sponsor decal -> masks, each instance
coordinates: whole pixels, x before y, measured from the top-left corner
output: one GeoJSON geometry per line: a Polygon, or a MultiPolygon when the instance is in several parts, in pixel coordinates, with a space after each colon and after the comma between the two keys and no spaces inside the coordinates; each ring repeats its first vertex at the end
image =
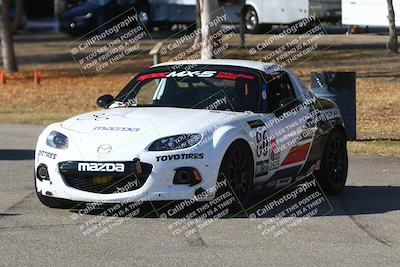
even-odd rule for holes
{"type": "Polygon", "coordinates": [[[271,160],[276,160],[280,158],[280,149],[277,149],[277,142],[275,138],[273,138],[270,143],[271,151],[271,160]]]}
{"type": "Polygon", "coordinates": [[[168,72],[165,72],[161,73],[156,73],[146,74],[139,76],[137,80],[139,81],[143,81],[147,79],[161,78],[165,78],[170,73],[168,72]]]}
{"type": "Polygon", "coordinates": [[[257,157],[266,156],[267,156],[268,150],[268,144],[267,131],[265,128],[265,130],[261,132],[257,131],[256,136],[256,141],[257,147],[256,151],[257,157]]]}
{"type": "Polygon", "coordinates": [[[156,73],[144,74],[138,77],[137,80],[139,81],[143,81],[148,79],[163,78],[174,78],[179,77],[177,78],[188,77],[192,77],[207,78],[214,77],[218,79],[225,79],[234,80],[241,79],[254,80],[255,78],[254,76],[241,73],[224,72],[210,71],[182,71],[180,72],[174,71],[172,72],[166,72],[156,73]]]}
{"type": "Polygon", "coordinates": [[[243,79],[254,80],[255,78],[254,76],[240,73],[222,72],[218,72],[218,75],[217,73],[216,78],[220,79],[224,79],[235,80],[239,78],[243,79]]]}
{"type": "Polygon", "coordinates": [[[279,168],[280,164],[279,165],[279,160],[270,160],[272,161],[266,160],[262,160],[264,161],[260,161],[256,162],[255,177],[263,176],[268,174],[269,171],[273,171],[279,168]]]}
{"type": "Polygon", "coordinates": [[[98,126],[93,128],[94,131],[124,131],[135,132],[139,130],[138,128],[126,127],[106,127],[98,126]]]}
{"type": "Polygon", "coordinates": [[[262,98],[262,101],[260,101],[260,109],[263,111],[267,110],[267,84],[263,83],[262,84],[261,88],[262,92],[261,94],[262,98]]]}
{"type": "Polygon", "coordinates": [[[83,172],[124,172],[125,168],[125,165],[122,163],[78,163],[78,171],[83,172]]]}
{"type": "Polygon", "coordinates": [[[57,154],[41,150],[38,151],[38,155],[39,157],[41,156],[46,157],[52,159],[56,159],[57,155],[57,154]]]}
{"type": "Polygon", "coordinates": [[[280,164],[279,159],[275,159],[277,160],[271,160],[269,168],[270,172],[271,171],[277,170],[280,166],[280,164]]]}
{"type": "Polygon", "coordinates": [[[98,153],[101,154],[105,154],[109,153],[112,149],[112,146],[108,144],[103,144],[99,146],[97,150],[98,153]]]}
{"type": "Polygon", "coordinates": [[[164,161],[179,160],[194,159],[192,160],[198,159],[202,159],[204,158],[204,154],[202,153],[193,153],[191,154],[181,154],[169,155],[157,156],[156,159],[158,161],[164,161]]]}
{"type": "Polygon", "coordinates": [[[136,79],[139,81],[143,81],[147,79],[162,78],[166,78],[185,77],[199,77],[203,78],[212,77],[215,75],[216,71],[184,71],[178,72],[174,71],[172,72],[153,73],[141,75],[136,79]]]}
{"type": "Polygon", "coordinates": [[[90,115],[84,116],[82,116],[76,119],[79,121],[88,120],[94,120],[98,121],[107,120],[111,117],[114,116],[118,116],[118,114],[110,114],[101,113],[97,114],[90,115]]]}
{"type": "Polygon", "coordinates": [[[269,160],[266,160],[257,162],[256,163],[255,177],[263,176],[267,174],[268,174],[269,170],[269,160]]]}
{"type": "Polygon", "coordinates": [[[212,77],[215,75],[216,71],[186,71],[178,72],[174,71],[167,75],[167,77],[199,77],[203,78],[212,77]]]}

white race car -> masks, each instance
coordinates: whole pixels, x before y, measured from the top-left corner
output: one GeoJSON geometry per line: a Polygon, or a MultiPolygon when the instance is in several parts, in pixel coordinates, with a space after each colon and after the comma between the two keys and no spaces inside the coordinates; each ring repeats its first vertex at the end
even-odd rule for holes
{"type": "Polygon", "coordinates": [[[101,96],[96,102],[103,110],[76,116],[63,122],[51,124],[41,134],[38,140],[35,157],[35,182],[37,194],[43,204],[50,207],[60,207],[78,202],[89,203],[127,203],[144,199],[148,201],[166,201],[195,199],[199,201],[210,201],[228,185],[242,204],[248,203],[255,191],[282,187],[314,173],[323,189],[331,193],[339,193],[345,185],[347,174],[347,157],[345,128],[336,103],[317,97],[304,87],[298,77],[288,70],[279,66],[260,62],[239,60],[210,60],[206,61],[186,61],[162,63],[145,70],[134,77],[115,98],[110,95],[101,96]]]}

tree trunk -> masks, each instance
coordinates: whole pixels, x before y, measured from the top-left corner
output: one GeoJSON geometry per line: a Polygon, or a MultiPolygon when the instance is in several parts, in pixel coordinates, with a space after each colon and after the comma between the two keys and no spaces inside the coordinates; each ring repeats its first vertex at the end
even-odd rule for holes
{"type": "Polygon", "coordinates": [[[15,0],[15,18],[11,26],[11,33],[12,35],[15,34],[19,27],[21,26],[23,18],[24,13],[23,6],[23,0],[15,0]]]}
{"type": "Polygon", "coordinates": [[[217,36],[216,38],[212,37],[214,33],[215,33],[221,29],[221,22],[216,18],[219,14],[218,9],[219,11],[219,5],[218,1],[214,0],[200,0],[200,4],[201,24],[202,34],[201,59],[210,59],[218,57],[215,52],[216,49],[221,46],[220,40],[217,36]],[[218,23],[211,23],[216,22],[218,23]]]}
{"type": "Polygon", "coordinates": [[[65,11],[66,7],[66,1],[64,0],[54,0],[54,15],[57,19],[59,17],[61,13],[65,11]]]}
{"type": "MultiPolygon", "coordinates": [[[[200,0],[196,0],[196,30],[202,29],[201,28],[201,22],[200,5],[200,0]]],[[[192,48],[196,48],[200,42],[201,38],[201,34],[197,35],[196,34],[192,48]]]]}
{"type": "Polygon", "coordinates": [[[392,52],[397,53],[398,51],[398,43],[396,27],[395,22],[395,14],[393,4],[393,0],[387,0],[388,10],[389,30],[389,42],[387,43],[387,47],[391,53],[392,52]]]}
{"type": "Polygon", "coordinates": [[[2,53],[3,67],[6,72],[14,72],[18,71],[15,55],[13,43],[13,39],[10,31],[11,27],[8,14],[9,4],[8,0],[1,0],[2,5],[1,6],[0,29],[0,33],[2,53]]]}

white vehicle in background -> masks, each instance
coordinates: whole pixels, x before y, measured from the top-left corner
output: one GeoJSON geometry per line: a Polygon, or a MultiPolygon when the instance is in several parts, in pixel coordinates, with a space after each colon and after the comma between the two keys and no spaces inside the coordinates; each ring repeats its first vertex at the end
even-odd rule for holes
{"type": "MultiPolygon", "coordinates": [[[[387,0],[374,0],[370,1],[362,0],[342,0],[342,24],[345,25],[372,26],[381,26],[388,27],[388,13],[387,0]]],[[[394,9],[396,14],[400,14],[400,0],[393,0],[394,9]]]]}
{"type": "Polygon", "coordinates": [[[261,33],[266,32],[271,25],[284,24],[291,24],[306,18],[316,15],[319,21],[335,22],[340,21],[341,11],[340,0],[246,0],[246,4],[243,13],[247,31],[251,33],[261,33]]]}

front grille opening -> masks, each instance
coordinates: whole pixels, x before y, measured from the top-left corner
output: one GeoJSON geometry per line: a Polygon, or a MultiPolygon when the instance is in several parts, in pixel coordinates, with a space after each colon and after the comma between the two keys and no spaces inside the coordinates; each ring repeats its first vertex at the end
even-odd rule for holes
{"type": "Polygon", "coordinates": [[[146,181],[152,170],[152,165],[144,163],[141,163],[142,172],[140,174],[136,174],[133,167],[129,166],[134,163],[125,163],[128,167],[126,172],[122,173],[96,172],[77,172],[76,169],[77,162],[62,162],[59,166],[60,172],[68,186],[83,191],[102,194],[112,194],[132,191],[141,188],[146,181]]]}
{"type": "Polygon", "coordinates": [[[142,186],[145,181],[141,181],[133,174],[125,177],[121,177],[110,175],[86,175],[85,177],[71,176],[64,176],[65,181],[69,186],[80,190],[89,192],[106,194],[119,193],[131,191],[138,189],[142,186]]]}

